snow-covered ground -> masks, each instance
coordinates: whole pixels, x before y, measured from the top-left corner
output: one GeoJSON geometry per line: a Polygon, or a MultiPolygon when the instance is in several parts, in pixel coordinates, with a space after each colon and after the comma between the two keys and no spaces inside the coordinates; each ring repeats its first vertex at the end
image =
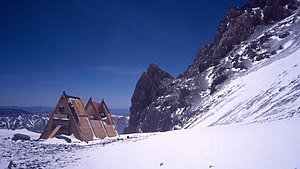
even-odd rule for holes
{"type": "Polygon", "coordinates": [[[16,168],[64,168],[71,165],[77,164],[82,158],[74,155],[78,154],[80,149],[85,149],[91,151],[97,147],[102,147],[115,142],[133,142],[144,139],[154,134],[133,134],[129,136],[126,135],[118,137],[112,138],[107,138],[103,140],[96,140],[89,142],[82,142],[78,140],[73,136],[69,137],[72,141],[72,143],[66,143],[66,141],[62,139],[53,138],[48,140],[38,140],[40,134],[31,132],[25,129],[18,130],[14,130],[0,129],[0,168],[6,168],[11,161],[13,162],[16,168]],[[13,135],[18,133],[25,134],[31,137],[29,141],[12,141],[13,135]]]}
{"type": "MultiPolygon", "coordinates": [[[[125,135],[118,138],[107,140],[97,143],[83,145],[69,144],[65,143],[61,144],[45,144],[35,141],[14,142],[7,138],[7,136],[21,131],[15,132],[1,130],[1,144],[0,149],[1,155],[0,168],[6,168],[10,160],[16,163],[21,168],[93,168],[114,169],[118,168],[131,169],[153,169],[157,168],[174,169],[180,168],[197,169],[215,168],[224,169],[230,169],[234,168],[239,169],[300,169],[300,137],[299,133],[300,125],[300,118],[293,117],[289,119],[274,121],[270,123],[240,124],[210,127],[196,127],[192,129],[173,131],[162,133],[156,133],[125,135]]],[[[26,134],[33,135],[26,132],[26,134]]]]}
{"type": "Polygon", "coordinates": [[[66,167],[70,163],[75,163],[77,159],[73,158],[74,150],[78,150],[82,146],[67,144],[63,142],[65,144],[59,144],[60,140],[54,144],[49,144],[57,139],[55,139],[44,142],[37,141],[40,135],[40,134],[27,131],[26,129],[18,130],[11,130],[1,129],[0,132],[0,168],[6,168],[11,160],[14,163],[16,168],[55,168],[66,167]],[[15,133],[27,134],[26,135],[30,136],[31,140],[29,141],[12,141],[11,139],[15,133]]]}
{"type": "Polygon", "coordinates": [[[292,119],[277,121],[271,123],[255,124],[247,125],[243,124],[213,127],[199,128],[161,133],[143,140],[132,142],[118,142],[102,147],[95,147],[91,149],[80,149],[75,156],[82,159],[77,163],[66,168],[97,168],[114,169],[118,168],[129,169],[153,169],[157,168],[172,169],[180,169],[184,168],[191,169],[204,169],[208,168],[231,169],[300,169],[300,137],[299,133],[300,125],[300,118],[292,118],[292,119]]]}
{"type": "Polygon", "coordinates": [[[194,109],[203,109],[204,106],[208,110],[191,119],[189,123],[185,126],[189,128],[195,126],[208,126],[223,125],[235,123],[252,123],[279,120],[295,116],[300,117],[300,111],[300,52],[299,45],[300,41],[298,35],[293,41],[289,41],[285,43],[286,48],[274,57],[258,63],[243,75],[236,77],[221,88],[219,92],[213,96],[209,96],[202,101],[203,102],[194,109]]]}

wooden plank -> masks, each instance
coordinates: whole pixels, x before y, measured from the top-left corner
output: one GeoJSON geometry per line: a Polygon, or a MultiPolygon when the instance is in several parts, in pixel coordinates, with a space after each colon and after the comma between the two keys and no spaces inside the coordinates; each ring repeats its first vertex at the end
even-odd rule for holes
{"type": "Polygon", "coordinates": [[[95,134],[97,138],[103,139],[107,136],[106,133],[105,129],[104,129],[102,124],[100,123],[103,123],[99,120],[90,120],[92,126],[94,130],[95,134]]]}
{"type": "Polygon", "coordinates": [[[111,137],[117,136],[117,133],[114,127],[114,125],[110,125],[106,124],[105,126],[108,136],[111,137]]]}
{"type": "Polygon", "coordinates": [[[54,137],[54,136],[58,131],[61,127],[59,124],[57,127],[56,125],[56,127],[51,133],[48,137],[47,139],[54,137]]]}
{"type": "Polygon", "coordinates": [[[79,127],[81,136],[84,141],[89,141],[93,140],[93,133],[92,129],[89,124],[88,119],[87,117],[82,116],[78,118],[80,118],[80,123],[79,127]]]}

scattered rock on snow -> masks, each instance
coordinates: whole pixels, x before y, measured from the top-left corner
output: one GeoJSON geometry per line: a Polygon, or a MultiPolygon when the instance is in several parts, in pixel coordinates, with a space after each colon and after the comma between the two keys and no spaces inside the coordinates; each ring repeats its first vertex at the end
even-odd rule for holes
{"type": "Polygon", "coordinates": [[[71,143],[73,141],[71,139],[65,136],[59,135],[55,135],[55,138],[60,139],[64,139],[67,143],[71,143]]]}
{"type": "Polygon", "coordinates": [[[12,140],[16,141],[19,140],[30,140],[30,136],[24,134],[16,133],[18,134],[14,134],[14,137],[13,135],[12,140]]]}
{"type": "Polygon", "coordinates": [[[11,169],[16,168],[15,162],[14,164],[12,160],[11,160],[8,165],[8,169],[11,169]]]}

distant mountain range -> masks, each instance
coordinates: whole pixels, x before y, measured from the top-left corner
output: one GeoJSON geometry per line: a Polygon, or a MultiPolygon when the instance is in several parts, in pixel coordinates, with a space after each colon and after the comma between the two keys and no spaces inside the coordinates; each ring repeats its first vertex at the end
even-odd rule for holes
{"type": "Polygon", "coordinates": [[[109,109],[111,113],[111,114],[115,115],[128,116],[129,116],[130,112],[129,114],[129,109],[109,109]]]}
{"type": "Polygon", "coordinates": [[[15,106],[0,106],[0,109],[20,109],[31,113],[46,112],[52,112],[54,108],[52,107],[36,106],[27,107],[15,106]]]}
{"type": "MultiPolygon", "coordinates": [[[[52,112],[54,108],[53,107],[39,106],[24,107],[20,106],[0,106],[0,109],[19,109],[23,110],[27,112],[34,113],[39,113],[52,112]]],[[[129,116],[129,109],[109,109],[112,114],[114,115],[129,116]]]]}
{"type": "Polygon", "coordinates": [[[34,132],[36,132],[41,133],[44,128],[49,118],[50,114],[49,112],[39,113],[33,113],[20,109],[7,108],[3,108],[1,109],[0,110],[0,128],[3,129],[20,129],[24,128],[34,132]]]}
{"type": "MultiPolygon", "coordinates": [[[[0,129],[22,129],[24,128],[34,132],[41,133],[46,125],[53,109],[54,108],[48,107],[28,107],[8,106],[1,106],[0,109],[0,129]]],[[[112,109],[110,110],[112,114],[112,115],[117,127],[118,133],[122,135],[124,128],[128,126],[128,115],[129,113],[127,109],[112,109]]]]}

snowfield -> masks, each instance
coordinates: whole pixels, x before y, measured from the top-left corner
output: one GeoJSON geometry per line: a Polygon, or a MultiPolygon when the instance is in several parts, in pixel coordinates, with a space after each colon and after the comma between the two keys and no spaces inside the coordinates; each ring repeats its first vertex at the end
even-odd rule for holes
{"type": "Polygon", "coordinates": [[[180,169],[184,168],[189,169],[206,169],[210,168],[227,169],[300,169],[300,137],[299,132],[300,122],[300,118],[291,118],[293,119],[277,121],[270,123],[244,125],[246,124],[190,129],[160,133],[143,140],[135,142],[118,142],[102,147],[97,147],[79,150],[76,156],[81,159],[78,164],[72,165],[66,168],[97,168],[114,169],[118,168],[129,169],[180,169]]]}
{"type": "Polygon", "coordinates": [[[269,123],[241,124],[236,124],[223,126],[205,127],[159,133],[138,134],[124,135],[118,138],[104,140],[100,142],[90,144],[82,143],[82,145],[62,143],[64,144],[44,144],[41,142],[33,141],[15,142],[5,138],[9,135],[17,132],[1,130],[1,142],[0,151],[2,155],[0,162],[0,168],[6,168],[11,158],[21,168],[92,168],[115,169],[119,168],[126,169],[180,169],[184,168],[191,169],[206,169],[210,168],[227,169],[300,169],[300,137],[299,133],[300,125],[300,118],[293,117],[289,119],[274,121],[269,123]],[[7,157],[8,153],[11,157],[7,157]]]}
{"type": "MultiPolygon", "coordinates": [[[[223,125],[237,123],[260,123],[268,121],[280,120],[296,116],[300,117],[300,49],[300,39],[299,35],[292,40],[287,41],[282,45],[286,47],[273,57],[258,63],[252,67],[246,72],[235,77],[220,89],[220,91],[214,95],[204,98],[201,104],[194,107],[195,110],[199,110],[203,109],[207,110],[195,117],[190,119],[184,128],[190,128],[194,126],[210,126],[223,125]]],[[[300,23],[296,25],[300,27],[300,23]]]]}

